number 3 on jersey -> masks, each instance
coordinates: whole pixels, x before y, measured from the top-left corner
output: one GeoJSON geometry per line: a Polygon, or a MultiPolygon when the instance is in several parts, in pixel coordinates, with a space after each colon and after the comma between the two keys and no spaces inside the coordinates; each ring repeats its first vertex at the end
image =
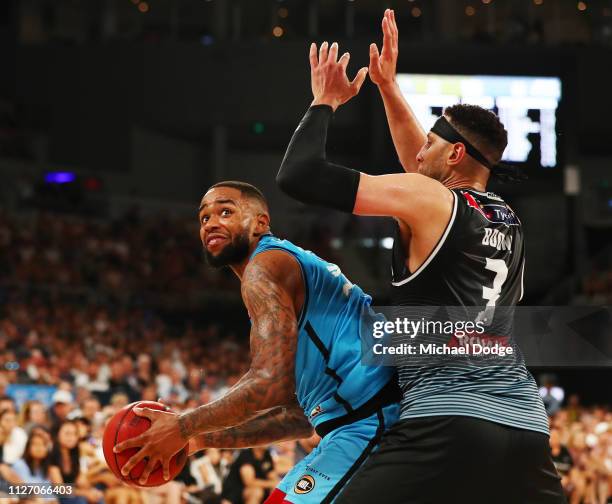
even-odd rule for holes
{"type": "Polygon", "coordinates": [[[476,318],[476,322],[481,322],[486,326],[490,325],[493,320],[496,303],[501,294],[502,287],[507,278],[508,273],[508,269],[504,260],[500,259],[494,259],[486,258],[486,264],[485,269],[493,272],[495,275],[492,288],[483,286],[483,292],[482,297],[487,301],[485,310],[481,311],[476,318]]]}

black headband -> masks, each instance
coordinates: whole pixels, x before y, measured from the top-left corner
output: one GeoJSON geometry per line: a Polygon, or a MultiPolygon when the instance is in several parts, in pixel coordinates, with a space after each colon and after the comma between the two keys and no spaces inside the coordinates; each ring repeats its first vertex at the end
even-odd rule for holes
{"type": "Polygon", "coordinates": [[[462,143],[465,147],[467,152],[470,156],[489,169],[491,173],[497,176],[500,180],[508,182],[519,182],[527,178],[525,174],[516,167],[502,163],[494,164],[487,160],[484,155],[460,134],[448,121],[445,116],[441,116],[431,129],[431,132],[439,136],[450,143],[462,143]]]}

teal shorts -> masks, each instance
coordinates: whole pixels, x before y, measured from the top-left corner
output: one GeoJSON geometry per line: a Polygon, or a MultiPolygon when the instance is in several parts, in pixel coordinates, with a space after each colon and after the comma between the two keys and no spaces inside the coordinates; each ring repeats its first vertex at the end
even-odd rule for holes
{"type": "Polygon", "coordinates": [[[368,418],[340,427],[326,435],[315,449],[290,470],[264,504],[319,504],[332,503],[341,490],[376,448],[384,431],[393,425],[399,417],[399,405],[392,404],[381,409],[368,418]]]}

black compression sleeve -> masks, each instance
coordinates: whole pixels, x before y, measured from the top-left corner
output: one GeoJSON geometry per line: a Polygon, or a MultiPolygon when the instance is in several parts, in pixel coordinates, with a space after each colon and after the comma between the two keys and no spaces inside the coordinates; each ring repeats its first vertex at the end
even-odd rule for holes
{"type": "Polygon", "coordinates": [[[286,194],[304,203],[318,205],[346,212],[352,213],[355,203],[360,177],[360,172],[326,161],[326,145],[328,125],[333,112],[332,107],[325,105],[316,105],[309,108],[293,135],[286,152],[276,179],[279,186],[286,194]]]}

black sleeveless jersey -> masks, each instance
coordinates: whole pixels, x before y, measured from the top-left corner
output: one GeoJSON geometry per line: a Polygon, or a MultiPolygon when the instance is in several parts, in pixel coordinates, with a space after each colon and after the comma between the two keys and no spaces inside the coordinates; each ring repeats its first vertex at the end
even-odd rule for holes
{"type": "Polygon", "coordinates": [[[492,193],[484,193],[468,189],[454,189],[454,204],[451,219],[442,237],[426,261],[415,272],[409,273],[407,266],[407,254],[398,233],[394,243],[392,262],[392,296],[394,305],[461,306],[476,306],[515,305],[523,296],[524,245],[521,223],[512,209],[498,196],[492,193]]]}
{"type": "MultiPolygon", "coordinates": [[[[513,307],[523,296],[524,244],[521,223],[512,209],[498,195],[467,189],[453,189],[454,203],[450,220],[441,238],[425,262],[415,272],[409,272],[407,266],[407,253],[398,231],[394,245],[392,261],[392,295],[395,306],[420,306],[424,316],[430,307],[478,307],[470,311],[491,324],[486,332],[490,335],[512,334],[512,316],[502,316],[500,312],[514,309],[497,307],[513,307]]],[[[403,394],[401,409],[401,419],[447,415],[470,416],[518,428],[548,433],[548,419],[534,379],[525,367],[522,357],[510,363],[475,365],[468,361],[455,361],[451,366],[441,360],[439,364],[424,365],[414,362],[399,367],[399,379],[403,394]]]]}

